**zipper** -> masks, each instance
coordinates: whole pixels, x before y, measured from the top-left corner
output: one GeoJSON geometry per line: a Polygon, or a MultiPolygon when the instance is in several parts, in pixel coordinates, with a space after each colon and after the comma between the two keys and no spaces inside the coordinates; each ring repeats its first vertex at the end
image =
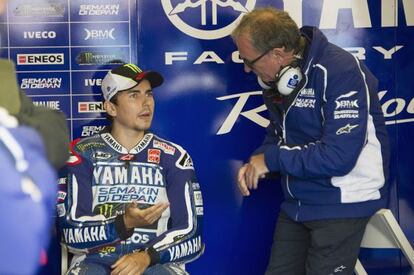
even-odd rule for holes
{"type": "MultiPolygon", "coordinates": [[[[298,91],[294,99],[286,111],[284,109],[283,112],[283,130],[282,128],[283,134],[283,140],[286,144],[287,143],[286,130],[286,119],[287,115],[291,108],[295,103],[300,93],[306,86],[308,82],[307,74],[304,74],[305,80],[305,82],[301,89],[298,91]]],[[[294,200],[295,198],[292,192],[289,187],[289,175],[286,175],[286,187],[289,194],[294,200]]],[[[296,211],[295,219],[296,221],[298,220],[300,205],[301,207],[301,201],[299,200],[297,200],[298,204],[297,213],[296,211]]]]}
{"type": "Polygon", "coordinates": [[[298,201],[298,206],[297,211],[295,216],[295,220],[298,221],[298,218],[301,205],[301,201],[299,199],[298,201]]]}
{"type": "Polygon", "coordinates": [[[295,198],[292,193],[289,187],[289,175],[287,175],[286,178],[286,187],[289,194],[293,199],[295,198]]]}
{"type": "MultiPolygon", "coordinates": [[[[285,123],[286,113],[284,110],[283,113],[282,134],[284,143],[286,143],[286,130],[285,123]]],[[[289,175],[286,175],[286,187],[289,194],[292,198],[294,198],[293,194],[290,189],[289,186],[289,175]]]]}

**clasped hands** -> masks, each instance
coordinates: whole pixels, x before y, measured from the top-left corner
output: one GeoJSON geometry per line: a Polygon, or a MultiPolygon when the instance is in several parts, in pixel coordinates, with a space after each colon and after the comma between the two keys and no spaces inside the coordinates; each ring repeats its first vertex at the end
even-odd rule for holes
{"type": "Polygon", "coordinates": [[[264,154],[260,154],[251,156],[250,160],[239,169],[238,174],[238,187],[243,196],[250,196],[250,190],[257,189],[259,179],[264,178],[269,171],[266,165],[265,160],[264,154]]]}

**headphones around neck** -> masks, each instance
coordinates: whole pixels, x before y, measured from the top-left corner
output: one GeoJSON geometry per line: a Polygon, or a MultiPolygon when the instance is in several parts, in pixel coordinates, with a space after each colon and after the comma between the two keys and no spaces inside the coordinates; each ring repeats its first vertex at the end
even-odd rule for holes
{"type": "Polygon", "coordinates": [[[266,90],[272,89],[276,89],[281,95],[286,96],[290,95],[293,91],[300,87],[303,79],[304,79],[303,74],[297,61],[293,63],[282,68],[280,72],[276,75],[276,79],[274,83],[265,83],[258,75],[258,82],[261,87],[266,90]]]}

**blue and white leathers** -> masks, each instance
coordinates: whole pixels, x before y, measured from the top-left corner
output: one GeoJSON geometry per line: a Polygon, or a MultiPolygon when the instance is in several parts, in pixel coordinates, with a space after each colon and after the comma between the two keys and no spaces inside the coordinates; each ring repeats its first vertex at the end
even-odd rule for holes
{"type": "Polygon", "coordinates": [[[285,200],[280,207],[295,221],[304,221],[333,218],[362,217],[370,216],[387,203],[387,188],[389,157],[389,148],[386,129],[382,112],[378,97],[378,81],[362,63],[349,53],[327,41],[326,37],[317,28],[303,27],[300,32],[311,41],[302,66],[305,82],[299,89],[279,102],[273,102],[264,96],[265,102],[269,110],[271,122],[268,127],[266,137],[262,145],[254,153],[265,153],[265,162],[270,171],[280,172],[285,200]]]}
{"type": "Polygon", "coordinates": [[[186,151],[180,146],[160,138],[150,133],[145,134],[142,140],[129,152],[114,139],[110,133],[103,133],[89,138],[73,141],[71,148],[71,157],[67,165],[66,177],[61,178],[57,205],[59,225],[63,240],[72,252],[102,261],[110,266],[122,255],[151,247],[159,254],[159,263],[184,263],[195,259],[203,252],[204,246],[201,235],[203,208],[200,186],[196,179],[192,160],[186,151]],[[156,223],[150,226],[135,229],[131,237],[122,242],[115,226],[115,217],[123,214],[127,205],[137,200],[139,207],[147,207],[160,202],[169,202],[170,206],[156,223]]]}

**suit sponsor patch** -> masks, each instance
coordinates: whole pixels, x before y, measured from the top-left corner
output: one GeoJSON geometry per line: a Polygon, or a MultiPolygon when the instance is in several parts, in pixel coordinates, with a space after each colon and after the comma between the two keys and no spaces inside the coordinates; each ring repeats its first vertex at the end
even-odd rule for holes
{"type": "Polygon", "coordinates": [[[161,151],[158,149],[148,149],[148,162],[159,164],[160,163],[160,159],[161,151]]]}

